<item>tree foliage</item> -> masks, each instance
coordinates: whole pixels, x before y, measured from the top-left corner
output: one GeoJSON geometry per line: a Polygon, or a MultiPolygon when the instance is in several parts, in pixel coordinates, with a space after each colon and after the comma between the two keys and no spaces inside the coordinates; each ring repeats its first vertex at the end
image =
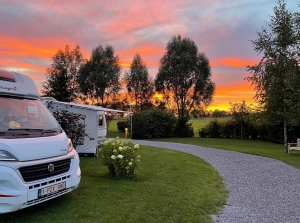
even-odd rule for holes
{"type": "Polygon", "coordinates": [[[120,89],[120,85],[119,80],[121,69],[119,64],[119,60],[118,56],[114,55],[114,50],[112,46],[107,46],[104,48],[100,45],[92,51],[91,58],[88,60],[81,66],[76,79],[79,85],[79,89],[82,94],[87,97],[93,100],[100,99],[102,105],[106,105],[109,98],[118,93],[120,89]]]}
{"type": "Polygon", "coordinates": [[[262,58],[258,64],[250,66],[247,66],[247,70],[252,74],[246,78],[249,81],[255,86],[256,94],[256,99],[264,108],[269,119],[276,123],[284,123],[285,144],[287,144],[287,137],[286,124],[300,123],[299,113],[300,111],[300,105],[299,100],[300,96],[299,85],[300,87],[299,62],[299,49],[300,45],[299,30],[299,24],[297,21],[297,14],[290,11],[286,8],[286,4],[284,0],[278,0],[278,1],[274,8],[274,14],[271,18],[271,21],[258,34],[258,38],[252,41],[255,50],[258,54],[262,54],[262,58]]]}
{"type": "Polygon", "coordinates": [[[77,89],[76,76],[79,69],[83,61],[83,56],[78,45],[77,44],[73,50],[67,45],[66,45],[64,50],[59,50],[52,58],[52,64],[47,68],[46,75],[46,80],[43,84],[42,92],[44,96],[48,96],[53,97],[58,100],[68,102],[73,101],[77,96],[77,89]]]}
{"type": "Polygon", "coordinates": [[[251,106],[248,106],[245,101],[244,99],[242,102],[242,103],[235,102],[235,103],[230,102],[230,110],[232,122],[233,123],[238,126],[240,126],[240,132],[241,140],[243,137],[243,125],[245,125],[248,117],[251,112],[251,106]]]}
{"type": "Polygon", "coordinates": [[[154,84],[149,75],[146,65],[139,54],[137,53],[134,57],[130,67],[130,70],[125,74],[126,86],[128,93],[130,97],[131,101],[133,101],[137,110],[141,109],[144,106],[150,103],[151,105],[151,98],[153,95],[154,91],[154,84]]]}
{"type": "Polygon", "coordinates": [[[172,97],[172,99],[176,104],[177,112],[179,117],[187,117],[192,108],[202,105],[208,105],[212,101],[212,97],[214,93],[215,85],[211,80],[211,72],[208,58],[202,53],[198,52],[198,49],[195,43],[189,38],[183,38],[179,35],[171,38],[166,47],[166,51],[164,55],[160,60],[159,71],[155,81],[155,87],[157,91],[164,94],[165,98],[172,97]]]}

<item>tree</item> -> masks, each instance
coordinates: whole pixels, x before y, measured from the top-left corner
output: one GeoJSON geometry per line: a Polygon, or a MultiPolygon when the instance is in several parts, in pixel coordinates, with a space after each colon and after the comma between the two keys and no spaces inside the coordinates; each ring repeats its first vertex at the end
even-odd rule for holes
{"type": "Polygon", "coordinates": [[[164,55],[160,60],[159,71],[155,80],[155,85],[156,91],[161,92],[166,97],[172,97],[176,105],[177,111],[179,118],[187,118],[192,108],[200,107],[202,105],[208,105],[212,101],[212,97],[214,93],[215,85],[211,80],[211,72],[208,58],[206,57],[204,53],[199,53],[196,45],[190,38],[183,38],[179,35],[171,38],[166,47],[166,51],[164,55]]]}
{"type": "Polygon", "coordinates": [[[215,118],[219,118],[226,117],[227,113],[227,112],[223,110],[215,109],[212,113],[212,117],[215,118]]]}
{"type": "Polygon", "coordinates": [[[245,100],[243,100],[242,103],[235,102],[235,103],[230,102],[230,111],[232,118],[233,123],[240,126],[240,128],[241,140],[243,137],[243,124],[245,124],[246,120],[249,115],[251,111],[251,107],[246,104],[245,100]]]}
{"type": "Polygon", "coordinates": [[[52,64],[47,68],[46,75],[47,81],[43,82],[43,86],[42,93],[46,96],[54,97],[56,99],[60,101],[69,102],[74,100],[77,96],[78,86],[75,79],[80,66],[84,62],[83,56],[78,45],[76,45],[72,51],[68,45],[66,45],[64,50],[59,50],[52,58],[52,64]]]}
{"type": "Polygon", "coordinates": [[[267,23],[268,26],[263,28],[261,32],[258,32],[258,39],[252,41],[255,50],[258,54],[262,54],[262,58],[258,64],[250,66],[247,66],[247,70],[252,74],[245,79],[249,81],[255,86],[256,94],[255,98],[258,103],[263,106],[269,120],[274,123],[283,123],[285,151],[287,152],[287,125],[300,122],[299,114],[300,110],[300,105],[299,101],[300,95],[299,87],[300,82],[299,69],[299,53],[300,39],[298,34],[299,32],[299,26],[296,22],[296,14],[289,11],[287,8],[284,0],[278,0],[278,1],[274,8],[274,14],[271,18],[271,22],[267,23]]]}
{"type": "Polygon", "coordinates": [[[106,105],[109,98],[118,93],[120,89],[120,85],[119,80],[121,68],[120,68],[118,56],[114,56],[114,50],[112,46],[107,46],[104,48],[100,45],[93,50],[90,60],[88,60],[81,66],[76,79],[79,85],[79,89],[81,93],[94,101],[96,99],[100,98],[101,105],[106,105]]]}
{"type": "Polygon", "coordinates": [[[143,61],[140,55],[137,53],[134,57],[130,67],[130,70],[125,74],[126,86],[128,93],[130,97],[134,102],[135,106],[137,110],[141,109],[144,105],[151,104],[151,97],[153,96],[154,92],[154,85],[152,80],[150,79],[148,71],[146,65],[143,61]]]}

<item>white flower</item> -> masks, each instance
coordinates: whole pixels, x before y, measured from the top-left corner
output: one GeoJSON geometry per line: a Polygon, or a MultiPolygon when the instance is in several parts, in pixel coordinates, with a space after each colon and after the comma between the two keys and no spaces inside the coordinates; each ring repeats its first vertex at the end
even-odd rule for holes
{"type": "Polygon", "coordinates": [[[135,149],[139,149],[139,144],[135,144],[134,147],[135,149]]]}
{"type": "Polygon", "coordinates": [[[117,156],[113,155],[112,154],[111,159],[116,159],[116,157],[117,156]]]}
{"type": "Polygon", "coordinates": [[[114,141],[111,145],[115,145],[114,141]]]}
{"type": "Polygon", "coordinates": [[[112,151],[115,153],[118,151],[115,149],[112,151]]]}
{"type": "Polygon", "coordinates": [[[131,162],[127,163],[131,166],[133,163],[131,162]]]}
{"type": "Polygon", "coordinates": [[[120,159],[124,158],[123,157],[123,155],[119,154],[117,157],[120,159]]]}
{"type": "Polygon", "coordinates": [[[121,147],[118,148],[120,152],[121,151],[124,149],[121,147]]]}

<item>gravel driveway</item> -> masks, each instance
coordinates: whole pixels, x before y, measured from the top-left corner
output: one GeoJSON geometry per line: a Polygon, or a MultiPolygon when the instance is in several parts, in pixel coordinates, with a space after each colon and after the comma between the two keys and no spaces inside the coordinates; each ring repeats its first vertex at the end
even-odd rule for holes
{"type": "Polygon", "coordinates": [[[133,140],[133,143],[176,150],[191,154],[201,158],[212,165],[218,172],[223,177],[226,188],[229,192],[229,197],[227,203],[224,207],[220,216],[213,216],[214,222],[223,223],[300,223],[300,170],[286,164],[280,161],[269,158],[235,152],[185,144],[162,142],[157,142],[141,140],[133,140]]]}

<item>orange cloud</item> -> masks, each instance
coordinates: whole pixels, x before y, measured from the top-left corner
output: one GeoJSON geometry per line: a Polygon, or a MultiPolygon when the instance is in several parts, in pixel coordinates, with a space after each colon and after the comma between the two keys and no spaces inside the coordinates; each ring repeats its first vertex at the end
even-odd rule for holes
{"type": "Polygon", "coordinates": [[[129,63],[124,62],[120,62],[120,66],[124,68],[129,68],[131,64],[129,63]]]}
{"type": "Polygon", "coordinates": [[[246,67],[248,65],[252,65],[258,63],[258,61],[253,59],[236,58],[232,58],[228,57],[229,58],[223,58],[215,60],[212,60],[210,64],[212,66],[223,66],[240,67],[246,67]]]}
{"type": "Polygon", "coordinates": [[[242,100],[245,100],[247,104],[255,104],[255,102],[253,98],[255,96],[255,92],[252,85],[251,87],[249,83],[244,85],[229,86],[225,86],[217,87],[215,93],[212,104],[208,106],[208,109],[211,110],[219,109],[220,110],[228,110],[230,106],[229,107],[229,102],[242,102],[242,100]]]}

